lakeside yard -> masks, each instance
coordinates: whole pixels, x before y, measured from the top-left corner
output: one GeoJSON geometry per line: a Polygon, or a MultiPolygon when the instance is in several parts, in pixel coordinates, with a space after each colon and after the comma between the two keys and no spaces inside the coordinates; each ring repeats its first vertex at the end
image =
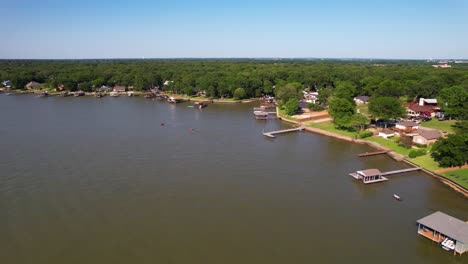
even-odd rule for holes
{"type": "Polygon", "coordinates": [[[450,133],[455,133],[455,128],[452,126],[458,121],[454,120],[448,120],[440,121],[434,118],[432,120],[425,122],[421,122],[420,126],[421,125],[423,127],[431,128],[450,133]]]}
{"type": "Polygon", "coordinates": [[[325,122],[316,123],[310,122],[306,122],[305,125],[310,127],[315,128],[321,129],[327,131],[341,135],[350,137],[355,138],[357,134],[356,132],[352,132],[344,130],[337,129],[333,123],[332,121],[327,121],[325,122]]]}
{"type": "MultiPolygon", "coordinates": [[[[434,161],[430,155],[430,146],[426,149],[428,153],[424,155],[414,158],[409,158],[408,156],[410,151],[416,148],[411,148],[409,149],[399,145],[396,141],[396,138],[386,139],[376,136],[361,139],[361,140],[378,143],[379,145],[392,150],[400,154],[405,156],[407,160],[428,170],[433,172],[442,169],[436,161],[434,161]]],[[[332,121],[325,121],[327,122],[315,123],[308,122],[304,124],[310,127],[317,128],[322,130],[340,135],[347,136],[352,138],[356,137],[357,133],[338,129],[335,126],[332,121]]],[[[460,169],[442,173],[438,174],[458,184],[468,190],[468,169],[460,169]]],[[[455,130],[450,126],[456,122],[454,121],[448,121],[430,120],[433,122],[426,122],[430,127],[443,130],[451,133],[455,130]]]]}
{"type": "Polygon", "coordinates": [[[468,189],[468,169],[461,169],[459,170],[451,171],[440,174],[441,175],[448,179],[449,179],[457,183],[467,189],[468,189]]]}

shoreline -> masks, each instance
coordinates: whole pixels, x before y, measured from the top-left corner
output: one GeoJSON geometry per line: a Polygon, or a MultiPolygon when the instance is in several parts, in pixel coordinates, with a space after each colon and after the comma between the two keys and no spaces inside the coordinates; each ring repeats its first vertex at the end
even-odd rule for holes
{"type": "Polygon", "coordinates": [[[466,198],[468,198],[468,189],[467,189],[448,179],[442,176],[419,165],[415,164],[402,155],[390,149],[388,149],[375,142],[372,142],[360,139],[355,139],[347,136],[341,135],[331,132],[316,128],[309,127],[304,125],[300,122],[286,119],[279,114],[277,114],[278,118],[282,121],[293,124],[303,126],[305,130],[309,132],[342,140],[352,143],[361,144],[365,144],[375,149],[380,150],[391,150],[386,154],[397,161],[403,162],[413,167],[421,167],[423,172],[437,179],[454,190],[461,194],[466,198]]]}

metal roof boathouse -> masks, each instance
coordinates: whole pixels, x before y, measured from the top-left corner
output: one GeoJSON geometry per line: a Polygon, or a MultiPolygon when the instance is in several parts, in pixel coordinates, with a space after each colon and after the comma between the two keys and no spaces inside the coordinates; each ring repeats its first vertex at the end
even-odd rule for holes
{"type": "Polygon", "coordinates": [[[417,221],[418,225],[418,234],[419,234],[431,240],[441,244],[444,249],[453,250],[455,254],[462,254],[468,251],[468,222],[464,222],[446,214],[438,211],[417,221]],[[452,246],[446,244],[452,241],[452,246]]]}

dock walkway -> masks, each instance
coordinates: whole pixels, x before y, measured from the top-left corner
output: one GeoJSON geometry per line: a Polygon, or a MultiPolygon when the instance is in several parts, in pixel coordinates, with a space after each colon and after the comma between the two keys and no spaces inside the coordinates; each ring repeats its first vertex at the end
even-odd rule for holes
{"type": "Polygon", "coordinates": [[[381,173],[381,176],[386,176],[391,175],[404,173],[409,172],[420,170],[423,168],[419,167],[414,167],[416,168],[411,168],[398,170],[390,171],[381,173]]]}
{"type": "Polygon", "coordinates": [[[384,150],[380,151],[372,152],[367,152],[359,154],[357,155],[360,157],[364,157],[376,155],[385,154],[391,151],[389,150],[384,150]]]}
{"type": "Polygon", "coordinates": [[[275,138],[277,134],[281,134],[293,132],[302,131],[304,130],[304,127],[302,125],[301,127],[289,129],[273,131],[269,132],[263,132],[263,135],[271,138],[275,138]]]}

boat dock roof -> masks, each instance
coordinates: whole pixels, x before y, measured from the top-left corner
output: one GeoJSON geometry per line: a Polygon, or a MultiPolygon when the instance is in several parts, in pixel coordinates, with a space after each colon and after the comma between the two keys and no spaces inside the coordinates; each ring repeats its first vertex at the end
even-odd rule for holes
{"type": "Polygon", "coordinates": [[[418,220],[417,223],[425,226],[443,234],[463,243],[468,245],[468,223],[448,215],[439,211],[430,215],[418,220]]]}

